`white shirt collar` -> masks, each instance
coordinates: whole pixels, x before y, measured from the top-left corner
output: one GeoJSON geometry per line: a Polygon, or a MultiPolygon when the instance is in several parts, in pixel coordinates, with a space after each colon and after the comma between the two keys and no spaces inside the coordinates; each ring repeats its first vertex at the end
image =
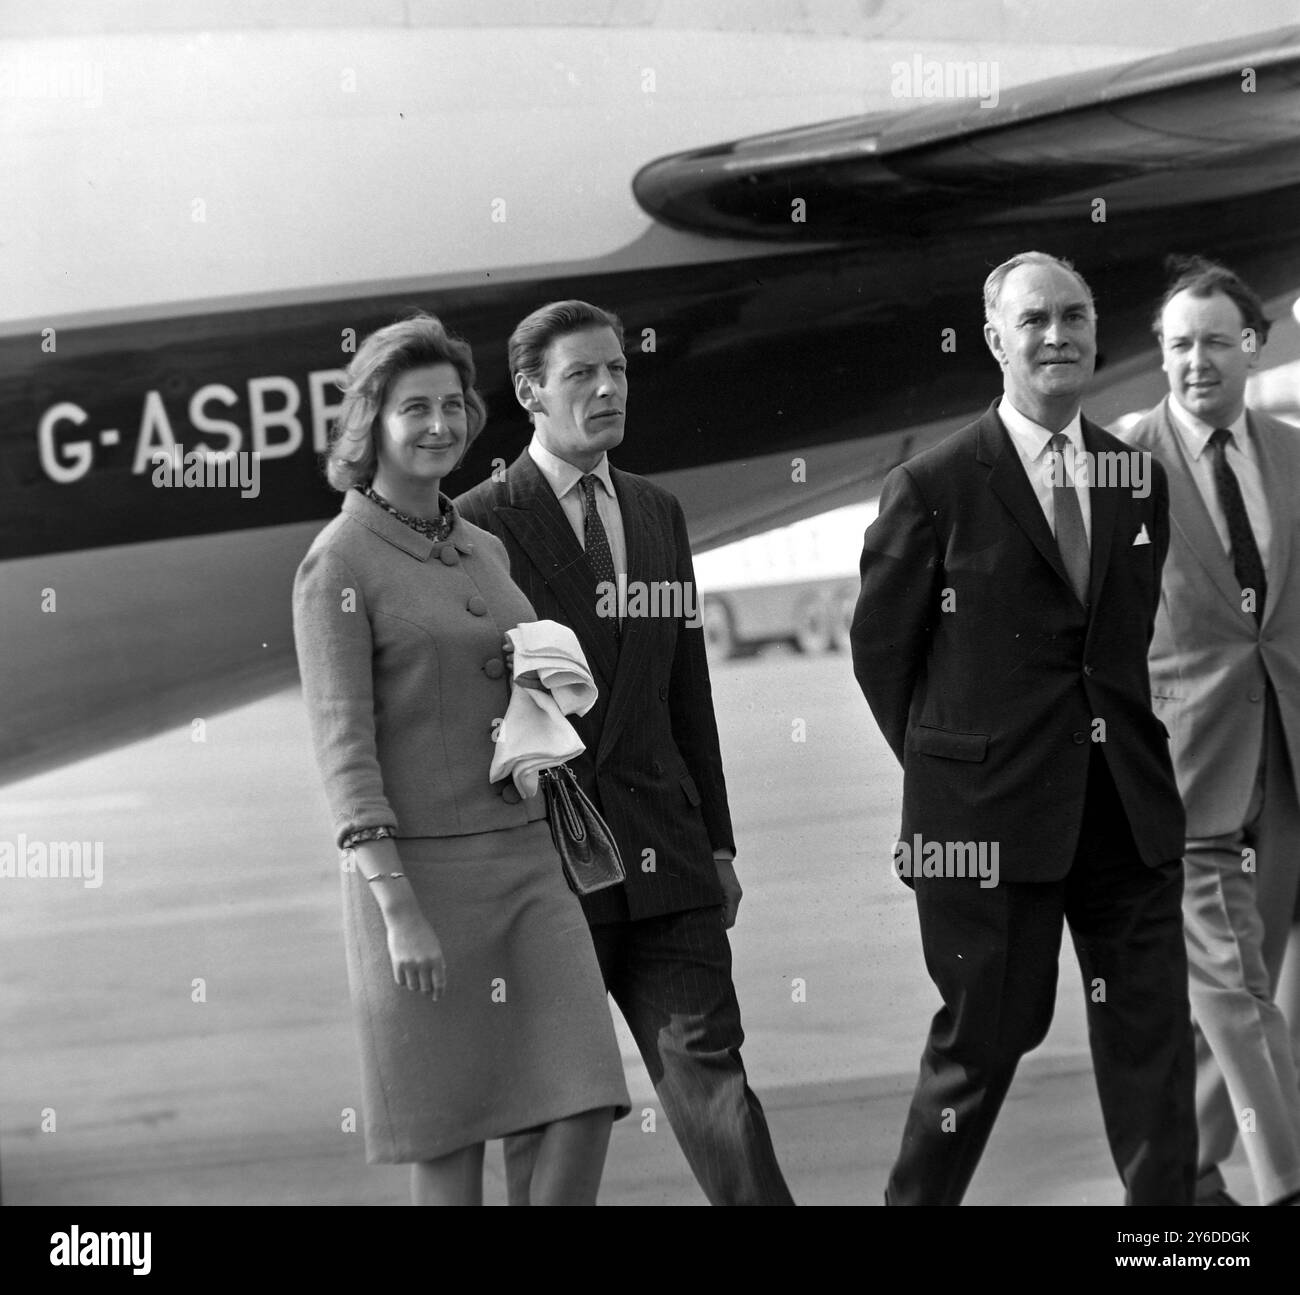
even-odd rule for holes
{"type": "MultiPolygon", "coordinates": [[[[557,498],[562,498],[572,490],[586,473],[548,450],[535,432],[528,446],[528,453],[551,486],[557,498]]],[[[615,498],[607,455],[602,454],[601,458],[589,474],[596,476],[610,497],[615,498]]]]}
{"type": "MultiPolygon", "coordinates": [[[[1046,451],[1053,433],[1030,419],[1013,406],[1008,397],[1004,394],[997,408],[998,415],[1009,433],[1023,448],[1023,452],[1029,460],[1035,461],[1046,451]]],[[[1069,423],[1061,429],[1079,453],[1085,449],[1081,427],[1081,410],[1077,410],[1069,423]]]]}
{"type": "MultiPolygon", "coordinates": [[[[1185,409],[1171,393],[1168,397],[1169,409],[1176,428],[1182,435],[1187,448],[1195,459],[1199,459],[1208,446],[1209,440],[1216,428],[1185,409]]],[[[1243,452],[1247,450],[1247,421],[1245,407],[1228,427],[1237,449],[1243,452]]]]}

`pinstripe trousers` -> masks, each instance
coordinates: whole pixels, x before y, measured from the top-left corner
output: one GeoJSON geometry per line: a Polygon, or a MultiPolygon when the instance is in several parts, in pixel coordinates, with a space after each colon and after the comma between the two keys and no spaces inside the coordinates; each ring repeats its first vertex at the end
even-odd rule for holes
{"type": "MultiPolygon", "coordinates": [[[[592,935],[606,985],[632,1032],[670,1124],[696,1178],[712,1205],[790,1205],[794,1203],[778,1166],[762,1105],[749,1087],[740,1052],[744,1036],[732,976],[731,951],[719,906],[592,926],[592,935]]],[[[512,1204],[525,1204],[536,1146],[533,1133],[505,1139],[508,1197],[512,1204]]]]}

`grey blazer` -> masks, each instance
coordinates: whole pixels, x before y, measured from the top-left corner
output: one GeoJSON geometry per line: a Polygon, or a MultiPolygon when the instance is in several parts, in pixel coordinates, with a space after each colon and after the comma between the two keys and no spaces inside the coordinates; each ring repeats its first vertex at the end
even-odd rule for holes
{"type": "Polygon", "coordinates": [[[1272,528],[1263,626],[1242,610],[1239,583],[1194,480],[1168,409],[1168,396],[1124,437],[1155,455],[1167,470],[1170,491],[1171,539],[1149,659],[1153,709],[1169,729],[1176,778],[1186,806],[1189,838],[1232,832],[1242,824],[1253,791],[1263,732],[1265,684],[1274,685],[1293,769],[1300,779],[1300,430],[1260,412],[1248,410],[1248,427],[1258,449],[1272,528]]]}
{"type": "Polygon", "coordinates": [[[317,536],[297,572],[293,596],[295,642],[315,752],[339,843],[355,828],[393,824],[399,837],[451,836],[514,828],[546,816],[541,796],[522,799],[509,780],[493,786],[487,778],[493,752],[494,720],[504,716],[510,696],[501,646],[507,629],[535,618],[529,602],[511,579],[505,549],[498,539],[457,516],[449,541],[440,544],[415,532],[356,490],[346,492],[340,515],[317,536]]]}

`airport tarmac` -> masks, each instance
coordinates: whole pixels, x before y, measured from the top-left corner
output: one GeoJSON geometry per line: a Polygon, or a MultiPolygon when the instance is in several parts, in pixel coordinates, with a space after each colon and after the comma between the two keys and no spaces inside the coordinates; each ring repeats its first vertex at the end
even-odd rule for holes
{"type": "MultiPolygon", "coordinates": [[[[343,957],[336,857],[297,689],[0,790],[0,841],[102,842],[102,885],[71,879],[0,879],[0,1160],[5,1204],[395,1204],[407,1201],[407,1170],[365,1165],[361,1134],[344,1127],[361,1100],[343,957]]],[[[927,1024],[938,1000],[924,971],[911,895],[889,871],[902,778],[858,691],[845,655],[807,658],[778,651],[714,665],[714,689],[745,892],[733,943],[751,1083],[763,1099],[794,1196],[803,1204],[878,1204],[899,1136],[927,1024]]],[[[1105,1143],[1088,1060],[1082,986],[1067,937],[1055,1021],[1046,1043],[1024,1061],[967,1200],[972,1204],[1119,1204],[1123,1195],[1105,1143]]],[[[635,1112],[615,1127],[602,1192],[605,1204],[704,1204],[620,1020],[635,1112]]],[[[499,1148],[488,1150],[487,1201],[504,1202],[499,1148]]],[[[1240,1152],[1227,1172],[1233,1193],[1254,1200],[1240,1152]]]]}

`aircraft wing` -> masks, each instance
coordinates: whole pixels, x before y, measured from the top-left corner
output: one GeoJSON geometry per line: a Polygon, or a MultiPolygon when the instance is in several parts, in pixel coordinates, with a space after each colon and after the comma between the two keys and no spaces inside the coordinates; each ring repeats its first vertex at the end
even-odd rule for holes
{"type": "MultiPolygon", "coordinates": [[[[1250,200],[1300,179],[1300,25],[1249,38],[1186,49],[1108,70],[1084,72],[1019,86],[983,100],[968,98],[892,113],[877,113],[681,153],[654,161],[639,172],[633,186],[637,199],[657,220],[690,232],[793,243],[851,242],[894,232],[926,233],[959,227],[1007,227],[1052,215],[1105,194],[1108,222],[1127,212],[1206,200],[1250,200]],[[792,219],[792,202],[804,202],[803,219],[792,219]]],[[[955,74],[918,56],[914,65],[894,65],[900,87],[921,94],[955,74]]],[[[988,85],[973,62],[957,75],[968,92],[988,85]]]]}

